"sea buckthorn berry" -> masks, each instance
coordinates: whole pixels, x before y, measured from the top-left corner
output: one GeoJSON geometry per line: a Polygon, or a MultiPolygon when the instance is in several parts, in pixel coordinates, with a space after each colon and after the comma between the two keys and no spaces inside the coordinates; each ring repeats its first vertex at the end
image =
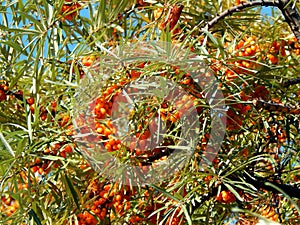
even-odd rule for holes
{"type": "Polygon", "coordinates": [[[67,153],[69,153],[69,154],[73,152],[73,149],[71,145],[69,144],[65,146],[63,150],[67,153]]]}
{"type": "Polygon", "coordinates": [[[29,108],[31,112],[33,114],[35,110],[35,106],[32,104],[32,106],[31,104],[29,108]]]}
{"type": "Polygon", "coordinates": [[[63,14],[67,14],[63,16],[62,21],[68,20],[70,21],[75,17],[78,15],[78,10],[79,12],[81,5],[77,2],[73,2],[72,4],[72,1],[65,1],[66,4],[63,5],[61,11],[63,14]]]}
{"type": "Polygon", "coordinates": [[[223,190],[216,198],[219,202],[226,203],[231,203],[236,201],[236,197],[228,190],[223,190]]]}
{"type": "Polygon", "coordinates": [[[95,57],[97,56],[92,55],[90,56],[84,56],[82,59],[82,64],[87,67],[90,67],[94,62],[97,58],[95,57]]]}
{"type": "Polygon", "coordinates": [[[45,121],[47,118],[47,112],[43,112],[40,117],[42,121],[45,121]]]}
{"type": "Polygon", "coordinates": [[[58,122],[59,126],[63,127],[67,125],[68,124],[70,120],[70,116],[69,115],[65,115],[61,118],[60,118],[58,122]]]}
{"type": "Polygon", "coordinates": [[[244,45],[244,41],[242,40],[240,41],[239,42],[236,47],[238,49],[242,48],[244,45]]]}
{"type": "Polygon", "coordinates": [[[0,102],[6,100],[6,93],[2,90],[0,90],[0,102]]]}
{"type": "Polygon", "coordinates": [[[29,105],[33,105],[34,103],[34,98],[31,97],[26,100],[26,101],[29,105]]]}

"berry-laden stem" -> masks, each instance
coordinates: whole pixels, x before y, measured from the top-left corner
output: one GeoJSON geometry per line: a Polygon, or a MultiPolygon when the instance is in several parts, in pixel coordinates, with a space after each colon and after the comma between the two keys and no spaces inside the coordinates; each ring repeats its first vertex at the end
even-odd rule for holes
{"type": "Polygon", "coordinates": [[[274,0],[260,0],[258,1],[252,1],[244,3],[244,2],[225,11],[208,22],[204,28],[201,30],[207,30],[211,28],[221,20],[222,20],[229,15],[233,13],[238,12],[247,8],[250,8],[256,6],[271,6],[276,7],[280,9],[285,19],[285,20],[289,25],[291,29],[298,41],[299,44],[300,42],[300,16],[297,10],[290,4],[290,0],[278,0],[280,1],[274,0]]]}
{"type": "MultiPolygon", "coordinates": [[[[300,199],[300,189],[296,187],[290,186],[292,185],[282,184],[270,181],[267,179],[251,176],[245,173],[244,178],[246,182],[252,185],[257,189],[261,189],[261,188],[265,190],[270,191],[273,193],[280,193],[279,190],[281,190],[286,193],[288,193],[289,197],[293,197],[299,199],[300,199]],[[267,184],[272,184],[272,186],[267,184]]],[[[208,200],[217,195],[218,189],[218,187],[212,187],[209,192],[205,193],[204,192],[199,200],[194,199],[195,202],[191,210],[191,215],[198,208],[208,200]]]]}

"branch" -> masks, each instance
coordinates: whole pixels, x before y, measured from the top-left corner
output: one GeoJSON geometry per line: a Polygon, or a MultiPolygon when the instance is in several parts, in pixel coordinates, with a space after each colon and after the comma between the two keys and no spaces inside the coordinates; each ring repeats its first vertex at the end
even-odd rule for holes
{"type": "Polygon", "coordinates": [[[300,44],[300,16],[295,7],[293,7],[290,0],[280,0],[278,6],[277,6],[281,11],[286,21],[289,25],[291,29],[300,44]]]}
{"type": "Polygon", "coordinates": [[[289,25],[291,29],[300,44],[300,16],[296,9],[290,4],[289,5],[290,0],[259,0],[257,1],[252,1],[244,3],[241,4],[233,7],[223,12],[208,22],[203,30],[207,30],[211,28],[221,20],[222,20],[229,15],[233,13],[241,11],[247,8],[251,8],[255,6],[271,6],[276,7],[280,9],[286,21],[289,25]]]}
{"type": "Polygon", "coordinates": [[[199,200],[194,199],[195,203],[192,205],[191,214],[192,215],[196,209],[200,207],[200,206],[205,203],[204,202],[217,195],[218,191],[218,187],[213,187],[210,192],[202,194],[199,200]]]}
{"type": "Polygon", "coordinates": [[[300,190],[299,188],[284,184],[279,184],[275,182],[267,181],[266,180],[262,178],[252,177],[248,175],[245,177],[247,182],[251,184],[258,189],[260,188],[277,193],[280,193],[277,189],[271,186],[265,184],[268,182],[272,184],[280,189],[286,193],[288,193],[289,196],[292,197],[300,199],[300,190]]]}
{"type": "Polygon", "coordinates": [[[256,100],[253,100],[253,105],[257,108],[263,108],[263,109],[275,112],[278,112],[292,114],[300,114],[300,108],[298,107],[286,105],[276,103],[272,102],[268,102],[263,100],[258,99],[254,99],[256,100]]]}
{"type": "MultiPolygon", "coordinates": [[[[300,199],[300,189],[296,187],[289,185],[285,184],[281,184],[268,180],[261,178],[256,177],[252,177],[246,173],[245,172],[245,177],[244,177],[246,182],[252,185],[257,189],[262,189],[273,192],[274,193],[281,193],[277,190],[279,189],[288,194],[290,198],[291,197],[292,197],[300,199]],[[270,183],[274,186],[278,188],[278,189],[274,188],[266,183],[270,183]]],[[[218,187],[213,187],[210,192],[206,193],[201,196],[200,200],[195,201],[195,202],[192,207],[191,214],[204,203],[204,202],[217,195],[218,189],[218,187]]]]}
{"type": "Polygon", "coordinates": [[[206,28],[209,29],[212,27],[221,20],[222,20],[229,15],[230,15],[235,12],[238,12],[244,9],[256,6],[278,6],[279,2],[277,1],[272,1],[266,0],[268,1],[259,0],[261,1],[252,1],[240,4],[231,8],[227,10],[226,10],[216,17],[207,23],[206,28]]]}
{"type": "Polygon", "coordinates": [[[296,79],[289,80],[283,83],[283,87],[288,87],[292,85],[294,85],[300,83],[300,78],[294,78],[296,79]]]}
{"type": "Polygon", "coordinates": [[[152,155],[147,156],[146,158],[145,156],[139,157],[135,157],[141,162],[142,166],[151,165],[152,165],[152,164],[155,160],[159,160],[162,157],[166,156],[170,156],[175,150],[176,149],[167,149],[167,147],[162,147],[157,149],[160,149],[160,152],[156,153],[155,153],[152,155]]]}

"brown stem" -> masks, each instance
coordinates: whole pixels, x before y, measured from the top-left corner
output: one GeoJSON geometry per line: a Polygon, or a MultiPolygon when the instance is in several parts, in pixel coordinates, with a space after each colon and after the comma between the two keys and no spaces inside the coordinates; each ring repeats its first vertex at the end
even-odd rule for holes
{"type": "Polygon", "coordinates": [[[286,21],[289,25],[291,29],[300,44],[300,17],[299,13],[296,9],[296,8],[292,6],[291,1],[292,0],[280,0],[278,6],[277,6],[281,11],[286,21]]]}
{"type": "Polygon", "coordinates": [[[229,15],[230,15],[235,12],[238,12],[244,9],[249,8],[256,6],[276,6],[280,3],[277,1],[271,1],[267,0],[267,1],[260,0],[258,1],[252,1],[240,4],[226,10],[216,17],[207,23],[206,28],[208,29],[212,27],[221,20],[222,20],[229,15]]]}
{"type": "Polygon", "coordinates": [[[261,188],[265,189],[266,190],[271,191],[275,193],[279,193],[279,191],[277,189],[270,186],[266,184],[267,182],[271,183],[286,193],[291,197],[294,197],[300,199],[300,192],[299,188],[286,184],[281,184],[274,182],[269,181],[262,178],[253,177],[247,176],[246,179],[247,182],[251,184],[258,189],[261,188]]]}
{"type": "Polygon", "coordinates": [[[300,78],[294,78],[296,79],[289,80],[283,83],[283,87],[288,87],[292,85],[294,85],[300,83],[300,78]]]}
{"type": "Polygon", "coordinates": [[[259,0],[257,1],[252,1],[244,3],[241,4],[233,7],[223,12],[219,15],[214,18],[207,23],[204,29],[207,30],[211,28],[221,20],[222,20],[229,15],[233,13],[241,11],[247,8],[250,8],[256,6],[272,6],[276,7],[280,9],[286,21],[289,25],[291,29],[300,44],[300,16],[297,10],[290,4],[290,0],[259,0]]]}
{"type": "Polygon", "coordinates": [[[218,191],[218,187],[214,187],[210,189],[210,192],[205,193],[204,192],[201,196],[199,200],[194,199],[194,203],[191,210],[191,214],[193,214],[196,209],[198,208],[208,200],[217,195],[218,191]]]}
{"type": "Polygon", "coordinates": [[[300,108],[298,107],[285,105],[272,102],[268,102],[263,100],[258,99],[254,99],[256,100],[253,100],[253,105],[257,108],[263,108],[263,109],[275,112],[278,112],[292,114],[300,114],[300,108]]]}
{"type": "MultiPolygon", "coordinates": [[[[247,174],[246,173],[244,178],[246,182],[252,185],[257,189],[262,189],[273,192],[274,193],[281,193],[277,190],[279,189],[283,191],[289,195],[290,197],[294,197],[295,198],[300,199],[300,189],[297,187],[292,186],[287,184],[280,184],[276,182],[270,181],[267,179],[255,177],[252,177],[247,174]],[[274,186],[278,188],[278,189],[268,185],[267,183],[271,183],[274,186]]],[[[214,187],[212,188],[211,188],[210,192],[202,194],[202,195],[199,200],[195,201],[194,205],[192,207],[191,214],[198,208],[208,200],[217,195],[218,189],[218,187],[214,187]]]]}

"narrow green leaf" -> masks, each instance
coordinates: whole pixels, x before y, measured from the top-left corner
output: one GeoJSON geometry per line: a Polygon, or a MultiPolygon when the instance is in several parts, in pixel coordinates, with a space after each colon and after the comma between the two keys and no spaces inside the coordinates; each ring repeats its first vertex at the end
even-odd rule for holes
{"type": "Polygon", "coordinates": [[[235,195],[235,196],[239,201],[243,202],[244,200],[243,199],[232,186],[226,183],[223,184],[235,195]]]}
{"type": "Polygon", "coordinates": [[[71,180],[67,175],[68,174],[65,174],[65,178],[69,189],[72,195],[74,201],[78,209],[79,207],[80,209],[79,201],[79,197],[75,189],[71,180]]]}
{"type": "Polygon", "coordinates": [[[6,30],[9,32],[13,32],[18,35],[22,35],[26,34],[31,35],[39,35],[42,33],[38,31],[33,29],[19,28],[10,28],[6,30]]]}
{"type": "Polygon", "coordinates": [[[192,225],[192,221],[187,209],[183,204],[181,207],[185,215],[185,217],[189,225],[192,225]]]}
{"type": "Polygon", "coordinates": [[[3,135],[3,134],[0,130],[0,138],[6,148],[10,154],[14,157],[15,157],[15,154],[10,145],[7,141],[3,135]]]}
{"type": "Polygon", "coordinates": [[[33,209],[30,209],[29,213],[28,213],[31,219],[32,217],[37,225],[42,225],[42,224],[37,215],[33,209]]]}
{"type": "Polygon", "coordinates": [[[11,40],[6,40],[8,41],[0,41],[0,43],[2,43],[3,44],[11,47],[15,50],[21,52],[19,51],[23,51],[22,50],[21,46],[17,43],[11,40]]]}

